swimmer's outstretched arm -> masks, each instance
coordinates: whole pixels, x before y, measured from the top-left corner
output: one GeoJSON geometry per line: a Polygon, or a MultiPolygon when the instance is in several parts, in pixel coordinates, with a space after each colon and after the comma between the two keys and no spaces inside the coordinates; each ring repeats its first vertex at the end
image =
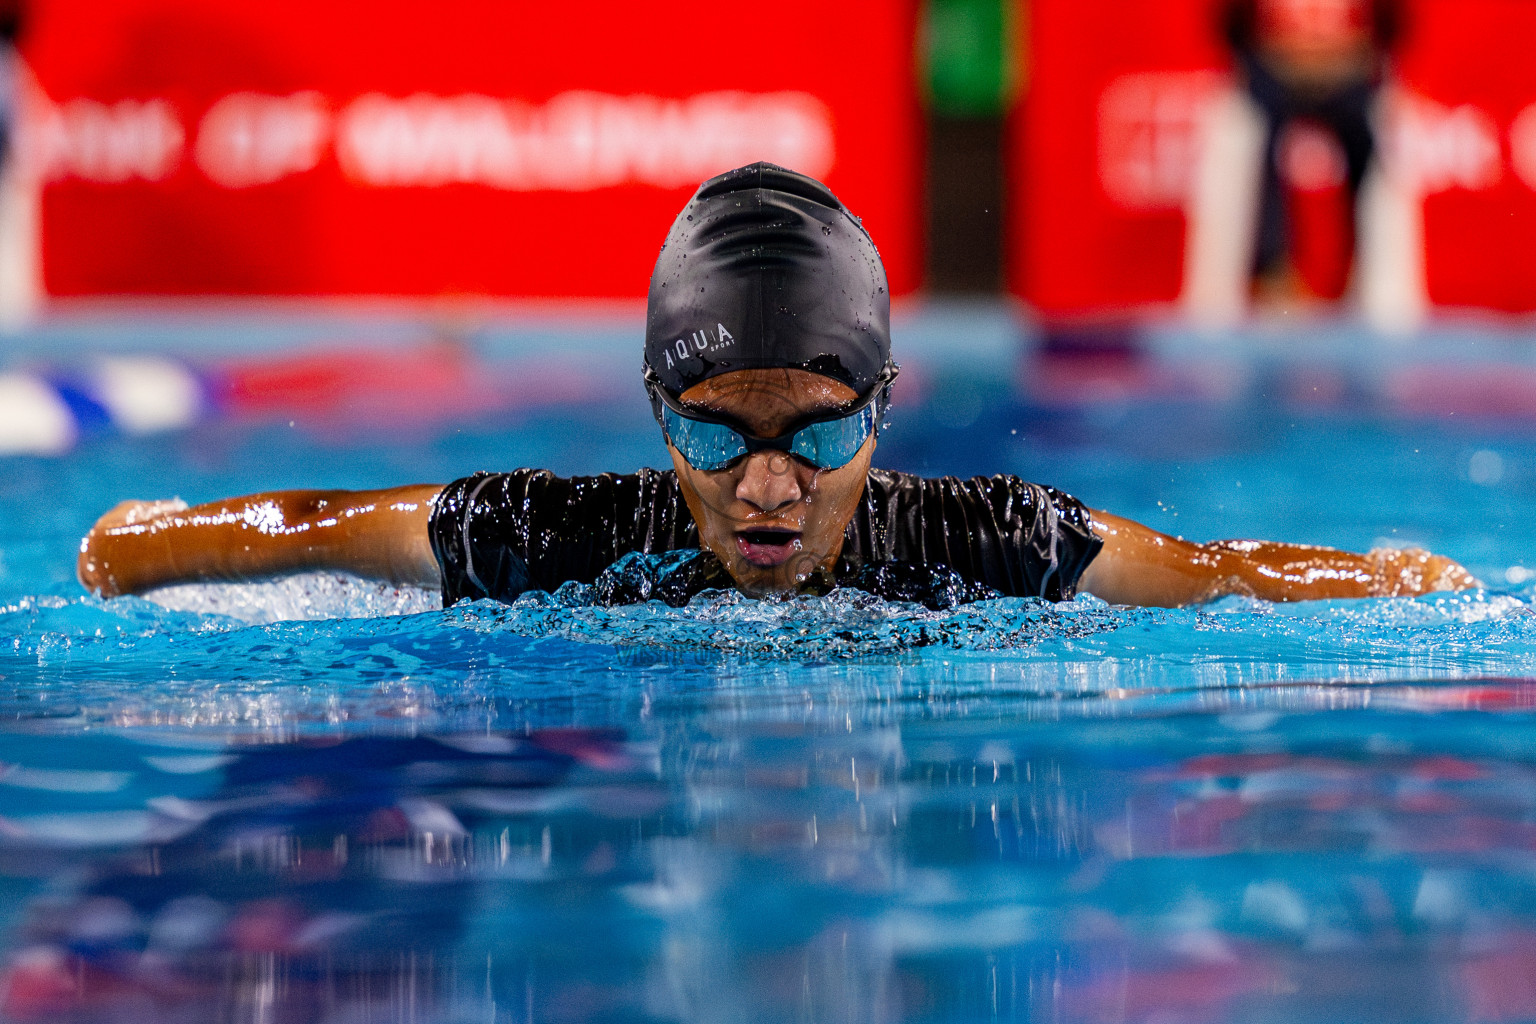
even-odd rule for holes
{"type": "Polygon", "coordinates": [[[86,589],[107,598],[176,583],[203,581],[243,581],[308,570],[341,570],[372,579],[431,587],[440,585],[438,565],[430,547],[428,528],[432,503],[441,485],[417,485],[374,491],[290,491],[263,493],[190,507],[180,502],[125,501],[104,515],[81,541],[76,573],[86,589]]]}
{"type": "Polygon", "coordinates": [[[1417,595],[1434,591],[1476,588],[1481,584],[1457,562],[1420,550],[1376,550],[1363,555],[1321,547],[1254,541],[1191,542],[1159,533],[1136,522],[1098,511],[1091,511],[1093,528],[1105,545],[1078,582],[1081,589],[1112,603],[1148,606],[1182,606],[1234,594],[1274,601],[1417,595]]]}

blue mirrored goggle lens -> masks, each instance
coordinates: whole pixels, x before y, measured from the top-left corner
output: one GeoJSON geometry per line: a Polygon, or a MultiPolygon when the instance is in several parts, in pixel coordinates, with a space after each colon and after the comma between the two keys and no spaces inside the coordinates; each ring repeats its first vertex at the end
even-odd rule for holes
{"type": "Polygon", "coordinates": [[[742,435],[724,424],[684,417],[667,407],[663,407],[662,413],[666,435],[673,445],[696,470],[711,471],[725,468],[730,462],[747,454],[748,450],[742,435]]]}
{"type": "MultiPolygon", "coordinates": [[[[786,451],[822,469],[836,469],[846,465],[852,460],[874,429],[877,414],[873,403],[846,417],[809,424],[791,436],[786,451]]],[[[723,469],[752,450],[739,432],[724,424],[685,417],[663,404],[661,411],[665,431],[669,440],[691,466],[702,471],[723,469]]]]}
{"type": "Polygon", "coordinates": [[[790,452],[823,469],[835,469],[846,465],[853,459],[873,430],[876,411],[871,403],[852,415],[840,419],[812,423],[798,431],[792,436],[790,452]]]}

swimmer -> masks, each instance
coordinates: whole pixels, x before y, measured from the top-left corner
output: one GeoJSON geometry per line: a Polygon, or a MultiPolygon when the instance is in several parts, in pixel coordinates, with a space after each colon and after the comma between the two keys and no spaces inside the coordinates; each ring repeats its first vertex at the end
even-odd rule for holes
{"type": "Polygon", "coordinates": [[[1479,586],[1460,564],[1423,551],[1376,550],[1366,554],[1262,541],[1191,542],[1086,506],[1064,493],[1011,476],[929,479],[871,468],[897,367],[890,354],[888,293],[883,265],[868,234],[825,185],[771,164],[754,164],[706,181],[674,222],[655,267],[648,302],[642,378],[673,468],[565,479],[532,468],[379,491],[273,491],[191,507],[178,502],[124,502],[103,516],[81,543],[77,573],[86,589],[105,598],[190,581],[240,581],[321,569],[442,590],[445,604],[476,597],[510,601],[529,589],[552,591],[566,581],[592,583],[621,600],[661,599],[678,606],[703,590],[733,587],[746,594],[823,593],[840,585],[937,606],[993,595],[1070,599],[1081,589],[1114,604],[1179,606],[1235,594],[1275,601],[1409,595],[1479,586]],[[632,553],[671,554],[650,574],[617,574],[609,567],[632,553]]]}

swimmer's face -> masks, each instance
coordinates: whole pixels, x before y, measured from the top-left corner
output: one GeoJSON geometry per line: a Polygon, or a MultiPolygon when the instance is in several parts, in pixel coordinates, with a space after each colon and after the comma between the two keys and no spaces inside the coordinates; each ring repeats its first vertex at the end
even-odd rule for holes
{"type": "MultiPolygon", "coordinates": [[[[756,451],[717,471],[696,470],[669,444],[669,449],[683,495],[699,529],[701,546],[715,554],[744,593],[759,595],[793,590],[808,577],[834,566],[841,551],[845,530],[863,493],[876,441],[872,433],[850,463],[826,471],[780,451],[756,451]]],[[[701,382],[683,393],[679,401],[687,408],[728,418],[760,437],[778,437],[810,418],[846,408],[859,397],[843,383],[801,369],[740,370],[701,382]]]]}

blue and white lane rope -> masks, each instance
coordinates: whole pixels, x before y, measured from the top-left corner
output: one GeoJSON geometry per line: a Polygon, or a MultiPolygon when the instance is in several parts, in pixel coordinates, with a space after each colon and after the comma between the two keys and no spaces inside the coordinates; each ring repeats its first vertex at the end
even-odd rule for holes
{"type": "Polygon", "coordinates": [[[208,409],[208,390],[197,374],[185,365],[158,356],[101,358],[79,372],[52,374],[21,372],[0,373],[0,455],[60,455],[70,451],[83,435],[106,432],[142,435],[189,426],[200,420],[208,409]]]}

